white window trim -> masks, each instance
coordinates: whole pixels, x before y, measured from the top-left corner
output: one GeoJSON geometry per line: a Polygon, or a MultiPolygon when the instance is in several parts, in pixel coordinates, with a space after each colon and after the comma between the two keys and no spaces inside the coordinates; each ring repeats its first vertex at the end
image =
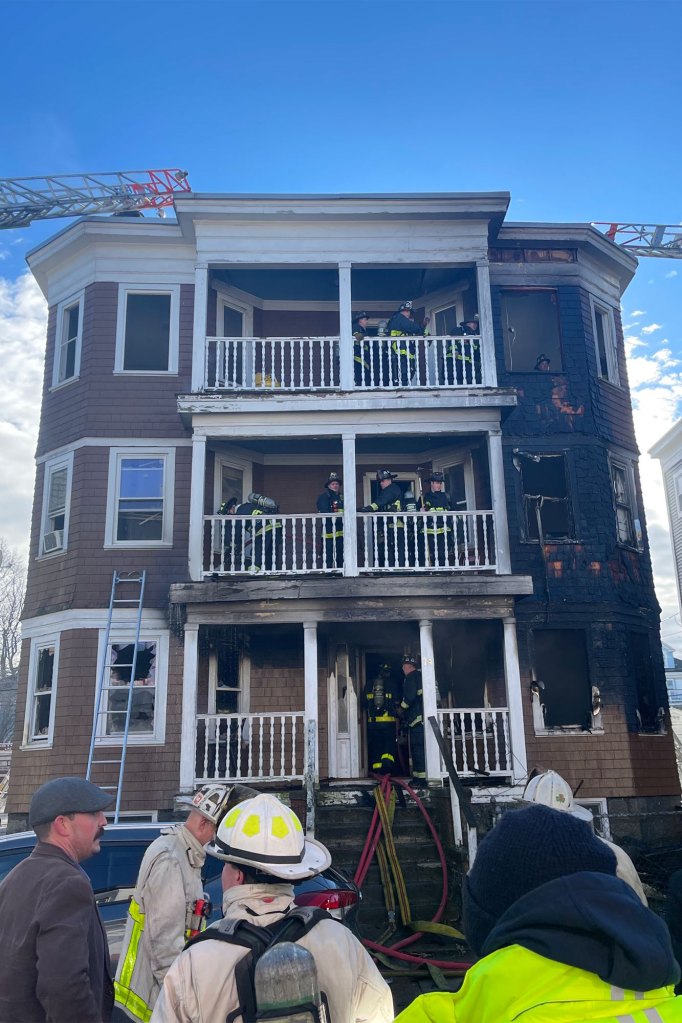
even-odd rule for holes
{"type": "MultiPolygon", "coordinates": [[[[237,713],[242,714],[250,713],[250,674],[251,662],[249,654],[242,652],[239,656],[239,708],[237,713]]],[[[217,714],[216,705],[217,679],[217,672],[218,660],[217,653],[211,653],[209,657],[209,689],[208,714],[217,714]]]]}
{"type": "Polygon", "coordinates": [[[118,295],[114,373],[119,374],[139,376],[159,376],[177,375],[178,371],[180,285],[161,285],[155,287],[132,284],[119,284],[118,295]],[[123,368],[124,362],[127,297],[130,294],[171,295],[169,339],[169,363],[167,370],[127,370],[123,368]]]}
{"type": "Polygon", "coordinates": [[[64,455],[49,460],[44,463],[43,478],[43,491],[38,552],[37,559],[58,557],[68,550],[68,532],[69,526],[73,468],[74,453],[71,451],[64,455]],[[45,534],[50,531],[46,529],[49,500],[50,482],[52,474],[56,471],[63,468],[67,469],[67,483],[66,487],[63,538],[62,547],[57,550],[49,552],[44,551],[43,547],[45,534]]]}
{"type": "Polygon", "coordinates": [[[452,509],[456,511],[471,511],[476,510],[475,485],[472,456],[469,454],[459,457],[448,457],[432,460],[433,471],[440,471],[445,472],[456,465],[463,465],[464,471],[465,494],[466,500],[466,508],[452,509]]]}
{"type": "Polygon", "coordinates": [[[124,548],[145,549],[170,548],[173,544],[174,499],[175,495],[175,447],[150,447],[145,449],[116,447],[109,450],[109,461],[104,548],[124,548]],[[116,539],[117,509],[119,494],[120,466],[123,458],[139,459],[150,458],[163,458],[165,462],[163,500],[163,524],[162,539],[154,541],[122,541],[116,539]]]}
{"type": "Polygon", "coordinates": [[[222,501],[222,470],[224,466],[243,473],[243,490],[242,499],[245,500],[246,495],[252,491],[253,487],[252,479],[253,463],[245,459],[241,459],[233,455],[225,455],[216,450],[214,464],[214,505],[216,513],[222,501]]]}
{"type": "Polygon", "coordinates": [[[437,313],[454,306],[456,310],[456,318],[458,327],[462,321],[463,315],[463,301],[462,292],[451,295],[447,300],[441,299],[436,302],[425,301],[425,315],[429,317],[429,329],[431,334],[436,334],[435,323],[435,318],[437,313]]]}
{"type": "Polygon", "coordinates": [[[59,389],[72,383],[78,379],[80,374],[84,303],[84,289],[57,305],[55,340],[51,391],[59,389]],[[78,328],[76,340],[73,375],[63,380],[59,380],[59,368],[61,360],[61,350],[65,330],[66,314],[74,305],[79,305],[78,328]]]}
{"type": "Polygon", "coordinates": [[[611,831],[608,810],[607,799],[603,797],[595,797],[591,798],[583,798],[573,799],[576,804],[590,811],[593,815],[595,822],[595,833],[609,841],[611,840],[611,831]]]}
{"type": "Polygon", "coordinates": [[[597,364],[597,371],[599,378],[617,386],[621,386],[618,364],[617,342],[615,326],[615,317],[613,308],[602,303],[590,295],[593,334],[597,364]],[[608,326],[608,336],[605,336],[605,344],[608,376],[604,376],[601,371],[601,363],[598,344],[597,323],[597,312],[605,315],[608,326]]]}
{"type": "Polygon", "coordinates": [[[55,712],[57,693],[60,638],[60,633],[42,635],[31,640],[29,656],[28,682],[24,721],[23,736],[21,749],[39,749],[52,748],[53,742],[55,712]],[[48,734],[43,738],[32,737],[31,730],[34,702],[36,694],[35,688],[39,661],[39,650],[50,646],[54,647],[53,673],[48,734]]]}
{"type": "Polygon", "coordinates": [[[609,454],[609,468],[614,516],[615,536],[617,544],[630,550],[643,551],[643,543],[634,472],[634,462],[628,458],[609,454]],[[634,534],[633,543],[624,542],[618,538],[617,511],[613,481],[613,466],[624,470],[628,489],[629,502],[634,534]]]}
{"type": "Polygon", "coordinates": [[[242,337],[253,337],[253,321],[254,317],[253,312],[254,306],[232,297],[228,294],[217,290],[216,327],[216,336],[221,337],[225,336],[223,330],[223,311],[226,306],[243,315],[242,337]]]}
{"type": "MultiPolygon", "coordinates": [[[[142,746],[163,745],[165,742],[169,655],[169,630],[160,630],[140,629],[139,643],[152,642],[156,643],[156,675],[154,733],[145,733],[129,732],[127,745],[142,746]]],[[[124,735],[105,736],[105,716],[101,713],[96,724],[96,735],[99,746],[122,746],[124,735]]],[[[116,643],[133,643],[135,639],[135,625],[125,629],[112,627],[109,637],[109,645],[116,643]]],[[[107,652],[106,645],[106,629],[99,629],[98,634],[98,645],[96,685],[99,685],[107,652]]],[[[106,701],[103,695],[100,711],[106,709],[106,701]]],[[[96,713],[96,688],[94,713],[96,713]]]]}
{"type": "Polygon", "coordinates": [[[682,518],[682,471],[678,471],[673,476],[673,484],[675,495],[675,511],[678,518],[682,518]]]}
{"type": "MultiPolygon", "coordinates": [[[[396,477],[403,481],[409,481],[412,486],[412,490],[415,495],[415,501],[419,492],[419,484],[420,478],[418,474],[412,471],[403,471],[398,469],[390,471],[395,471],[396,477]]],[[[376,481],[376,472],[372,471],[368,471],[363,474],[362,486],[363,498],[363,503],[367,504],[371,503],[371,484],[376,481]]]]}

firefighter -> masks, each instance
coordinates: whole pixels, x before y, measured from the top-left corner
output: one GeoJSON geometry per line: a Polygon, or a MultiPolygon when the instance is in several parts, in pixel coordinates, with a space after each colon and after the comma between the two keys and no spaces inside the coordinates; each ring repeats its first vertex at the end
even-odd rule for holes
{"type": "Polygon", "coordinates": [[[252,516],[255,520],[264,515],[264,522],[255,521],[251,523],[240,522],[235,525],[232,535],[232,545],[238,553],[237,568],[252,572],[277,570],[281,568],[279,556],[283,526],[281,520],[274,518],[279,510],[277,503],[271,498],[255,493],[250,493],[245,503],[240,504],[232,497],[225,507],[228,514],[240,516],[252,516]],[[243,559],[243,565],[238,562],[243,559]]]}
{"type": "Polygon", "coordinates": [[[412,767],[412,782],[422,786],[426,781],[423,707],[423,692],[421,671],[417,668],[417,659],[411,655],[405,655],[402,659],[402,669],[404,677],[402,700],[400,706],[403,721],[407,729],[412,767]]]}
{"type": "Polygon", "coordinates": [[[371,386],[371,346],[365,339],[367,334],[368,318],[367,312],[361,311],[354,316],[352,323],[352,331],[354,339],[353,353],[354,363],[354,378],[356,387],[371,386]]]}
{"type": "Polygon", "coordinates": [[[413,314],[412,302],[408,301],[401,304],[388,323],[388,331],[393,340],[391,344],[393,372],[393,385],[408,386],[417,368],[417,347],[415,342],[407,339],[408,337],[418,335],[423,336],[426,332],[428,317],[423,321],[421,326],[414,321],[413,314]]]}
{"type": "MultiPolygon", "coordinates": [[[[406,562],[406,551],[404,522],[401,516],[384,514],[375,525],[377,545],[381,568],[403,566],[406,562]]],[[[403,511],[403,494],[401,489],[394,481],[398,475],[385,468],[377,471],[375,478],[379,484],[380,490],[375,501],[361,508],[362,512],[394,513],[403,511]]]]}
{"type": "Polygon", "coordinates": [[[444,381],[449,384],[453,383],[470,385],[481,382],[480,367],[480,349],[478,337],[480,331],[478,314],[474,314],[467,319],[462,321],[452,333],[451,338],[465,338],[476,337],[471,341],[459,341],[452,340],[446,343],[444,357],[444,381]]]}
{"type": "Polygon", "coordinates": [[[385,663],[380,665],[375,679],[368,682],[364,690],[363,700],[367,714],[367,728],[368,762],[370,772],[381,774],[395,774],[397,753],[396,716],[396,700],[391,680],[391,664],[385,663]]]}
{"type": "Polygon", "coordinates": [[[426,513],[433,512],[447,512],[453,510],[452,503],[450,497],[445,491],[445,479],[443,471],[433,471],[427,480],[431,490],[420,498],[418,504],[418,510],[425,514],[422,530],[422,534],[426,541],[426,552],[428,556],[429,564],[433,567],[443,567],[449,565],[452,534],[452,525],[445,515],[426,513]]]}
{"type": "MultiPolygon", "coordinates": [[[[325,568],[343,568],[343,518],[340,516],[325,518],[323,524],[323,536],[325,547],[325,568]]],[[[338,513],[343,511],[343,495],[341,491],[341,477],[335,472],[330,472],[326,482],[324,492],[318,497],[316,506],[319,513],[338,513]]]]}

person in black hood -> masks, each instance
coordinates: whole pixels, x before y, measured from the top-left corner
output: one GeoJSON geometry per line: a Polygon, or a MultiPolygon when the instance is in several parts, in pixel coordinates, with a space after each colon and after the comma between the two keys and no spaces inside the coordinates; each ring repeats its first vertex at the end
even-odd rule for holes
{"type": "Polygon", "coordinates": [[[616,874],[617,862],[613,851],[595,836],[587,823],[565,813],[538,804],[506,813],[481,843],[474,863],[463,884],[462,926],[473,952],[481,958],[468,972],[460,992],[423,995],[396,1018],[396,1023],[421,1023],[440,1019],[465,1023],[529,1023],[656,1020],[660,1023],[682,1022],[682,998],[675,998],[674,987],[680,976],[667,927],[616,874]]]}

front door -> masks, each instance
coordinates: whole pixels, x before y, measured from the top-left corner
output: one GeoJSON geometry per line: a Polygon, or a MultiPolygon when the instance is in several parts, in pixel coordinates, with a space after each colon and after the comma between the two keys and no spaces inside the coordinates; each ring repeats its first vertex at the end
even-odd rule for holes
{"type": "Polygon", "coordinates": [[[331,669],[328,678],[329,769],[330,778],[357,778],[359,774],[358,711],[358,701],[349,648],[346,644],[338,644],[333,648],[331,669]]]}

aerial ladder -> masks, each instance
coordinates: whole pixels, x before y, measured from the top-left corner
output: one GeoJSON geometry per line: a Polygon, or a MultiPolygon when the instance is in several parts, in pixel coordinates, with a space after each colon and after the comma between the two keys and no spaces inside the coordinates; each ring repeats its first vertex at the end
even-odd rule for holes
{"type": "Polygon", "coordinates": [[[609,239],[637,257],[648,256],[663,258],[682,258],[682,225],[661,224],[649,225],[626,223],[592,222],[592,226],[602,231],[609,239]]]}
{"type": "Polygon", "coordinates": [[[27,226],[34,220],[81,216],[93,214],[128,214],[150,209],[165,217],[165,207],[172,206],[177,194],[191,192],[187,171],[178,169],[151,170],[4,179],[0,179],[0,228],[18,228],[27,226]]]}

